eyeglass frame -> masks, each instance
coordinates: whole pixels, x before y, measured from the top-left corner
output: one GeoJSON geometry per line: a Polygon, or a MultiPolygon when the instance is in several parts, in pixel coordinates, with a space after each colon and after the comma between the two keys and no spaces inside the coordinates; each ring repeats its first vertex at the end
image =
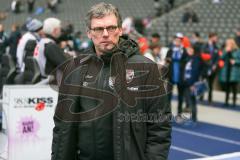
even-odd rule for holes
{"type": "Polygon", "coordinates": [[[100,27],[90,28],[90,30],[91,30],[97,35],[102,35],[103,34],[105,29],[106,29],[108,33],[113,33],[120,27],[118,26],[112,25],[110,26],[104,27],[100,27]],[[100,30],[95,30],[98,29],[100,30]]]}

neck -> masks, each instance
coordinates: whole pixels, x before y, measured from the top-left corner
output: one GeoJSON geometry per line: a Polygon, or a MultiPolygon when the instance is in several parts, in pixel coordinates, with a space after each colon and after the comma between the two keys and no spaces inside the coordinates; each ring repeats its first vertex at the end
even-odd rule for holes
{"type": "Polygon", "coordinates": [[[49,38],[55,41],[56,42],[57,42],[57,38],[56,38],[53,36],[49,34],[46,34],[45,37],[49,38]]]}
{"type": "Polygon", "coordinates": [[[213,43],[210,39],[209,44],[212,45],[213,45],[213,43]]]}
{"type": "Polygon", "coordinates": [[[102,54],[103,56],[103,53],[97,50],[96,49],[95,47],[96,53],[96,54],[99,58],[102,54]]]}

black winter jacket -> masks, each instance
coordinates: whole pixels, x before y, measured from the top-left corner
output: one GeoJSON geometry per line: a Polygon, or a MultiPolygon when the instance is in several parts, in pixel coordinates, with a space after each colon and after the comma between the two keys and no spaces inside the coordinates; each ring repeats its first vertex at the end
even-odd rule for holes
{"type": "Polygon", "coordinates": [[[156,64],[144,57],[138,54],[138,49],[137,45],[134,41],[127,39],[121,39],[119,45],[110,52],[100,57],[96,57],[93,49],[87,51],[88,54],[82,55],[60,66],[63,70],[63,78],[59,90],[59,96],[58,103],[54,117],[55,126],[53,131],[52,154],[52,160],[96,160],[109,159],[112,154],[114,160],[166,160],[168,155],[171,141],[171,113],[167,96],[167,85],[162,80],[156,64]],[[101,144],[105,150],[112,153],[106,154],[98,152],[97,144],[101,144]],[[104,135],[100,139],[98,135],[104,135]],[[105,132],[108,136],[101,134],[105,132]],[[110,132],[106,131],[108,127],[110,132]]]}
{"type": "MultiPolygon", "coordinates": [[[[184,48],[181,49],[182,55],[180,61],[180,70],[179,68],[180,72],[180,77],[179,84],[182,85],[183,85],[184,81],[183,83],[184,75],[184,70],[186,63],[188,59],[188,55],[186,49],[184,48]]],[[[173,83],[172,79],[174,78],[172,77],[173,71],[173,59],[172,61],[173,50],[174,49],[170,48],[167,53],[166,58],[166,64],[168,65],[169,69],[168,78],[171,83],[173,83]]]]}
{"type": "Polygon", "coordinates": [[[202,46],[202,53],[209,54],[211,57],[209,61],[203,61],[203,68],[201,74],[204,78],[209,77],[207,76],[215,75],[217,71],[219,56],[218,54],[219,50],[218,46],[215,43],[213,46],[213,51],[212,55],[211,55],[209,47],[209,44],[207,43],[202,46]]]}

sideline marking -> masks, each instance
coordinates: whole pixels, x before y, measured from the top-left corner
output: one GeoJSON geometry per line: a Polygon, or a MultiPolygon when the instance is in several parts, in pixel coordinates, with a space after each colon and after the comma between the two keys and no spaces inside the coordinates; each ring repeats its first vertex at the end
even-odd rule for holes
{"type": "Polygon", "coordinates": [[[240,143],[239,141],[235,141],[228,139],[214,136],[206,134],[200,133],[199,133],[192,131],[187,130],[176,127],[173,127],[172,130],[188,134],[196,136],[205,138],[209,139],[223,142],[233,144],[235,145],[239,145],[240,147],[240,143]]]}

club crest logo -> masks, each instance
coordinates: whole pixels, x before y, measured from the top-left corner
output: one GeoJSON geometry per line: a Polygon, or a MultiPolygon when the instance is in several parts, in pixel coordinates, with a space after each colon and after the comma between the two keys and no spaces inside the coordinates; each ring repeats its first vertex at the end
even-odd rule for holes
{"type": "Polygon", "coordinates": [[[129,83],[133,80],[134,76],[134,70],[128,69],[126,69],[126,82],[129,83]]]}
{"type": "MultiPolygon", "coordinates": [[[[133,80],[134,76],[134,70],[127,69],[126,72],[126,82],[129,83],[133,80]]],[[[109,87],[112,89],[114,89],[114,86],[116,81],[116,77],[115,76],[113,77],[109,77],[109,81],[108,84],[109,82],[109,87]]]]}
{"type": "Polygon", "coordinates": [[[112,89],[114,89],[114,85],[115,83],[116,77],[109,77],[109,87],[112,89]]]}

